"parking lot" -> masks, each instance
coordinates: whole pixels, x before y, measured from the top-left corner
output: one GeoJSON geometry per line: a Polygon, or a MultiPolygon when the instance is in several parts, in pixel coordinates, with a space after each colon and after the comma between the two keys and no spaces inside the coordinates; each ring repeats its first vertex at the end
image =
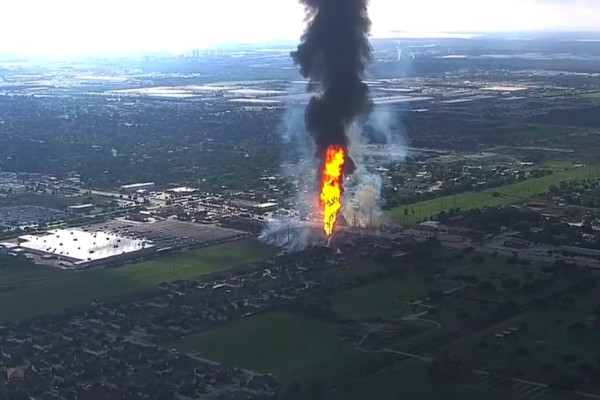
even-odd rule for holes
{"type": "Polygon", "coordinates": [[[0,226],[19,227],[42,223],[46,223],[63,220],[65,219],[66,215],[63,211],[47,208],[35,206],[11,206],[7,207],[0,207],[0,226]]]}
{"type": "Polygon", "coordinates": [[[93,225],[86,228],[91,231],[104,231],[116,233],[125,236],[140,238],[144,238],[152,242],[158,249],[169,248],[178,249],[196,247],[217,243],[247,236],[245,232],[209,225],[204,225],[195,223],[172,220],[161,221],[150,223],[140,223],[124,220],[114,220],[107,222],[93,225]]]}

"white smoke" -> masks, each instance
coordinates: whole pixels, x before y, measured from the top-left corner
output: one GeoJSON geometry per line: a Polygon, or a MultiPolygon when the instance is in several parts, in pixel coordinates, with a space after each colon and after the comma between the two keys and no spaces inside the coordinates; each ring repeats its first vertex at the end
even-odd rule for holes
{"type": "MultiPolygon", "coordinates": [[[[317,169],[314,160],[315,149],[314,144],[306,131],[304,118],[306,103],[288,103],[286,107],[285,115],[279,129],[282,137],[282,143],[284,155],[281,167],[285,179],[293,185],[295,193],[291,202],[294,209],[302,216],[310,216],[319,207],[315,197],[317,169]]],[[[299,220],[299,215],[286,217],[278,217],[269,221],[268,225],[259,237],[261,241],[284,249],[288,252],[296,252],[301,251],[317,243],[317,239],[312,230],[301,226],[299,220]]]]}
{"type": "Polygon", "coordinates": [[[374,130],[380,137],[384,138],[385,142],[384,151],[391,161],[401,162],[406,158],[407,154],[408,139],[406,135],[405,129],[402,123],[402,111],[396,111],[389,107],[382,106],[374,109],[367,122],[367,126],[374,130]]]}
{"type": "Polygon", "coordinates": [[[378,164],[389,161],[402,162],[406,158],[408,141],[400,118],[402,114],[389,107],[376,107],[367,121],[365,130],[361,130],[356,123],[349,131],[349,136],[353,145],[350,149],[350,155],[355,161],[358,167],[355,173],[345,181],[344,204],[342,214],[348,225],[357,228],[377,229],[382,224],[382,201],[381,192],[383,184],[382,176],[376,171],[378,164]],[[375,137],[380,145],[368,145],[375,137]]]}
{"type": "MultiPolygon", "coordinates": [[[[376,165],[386,161],[401,162],[406,158],[408,141],[402,122],[402,112],[390,107],[376,106],[365,124],[366,129],[362,130],[358,123],[349,128],[348,136],[352,145],[349,149],[350,157],[355,161],[357,168],[356,172],[345,180],[344,204],[341,213],[347,224],[354,227],[376,229],[381,225],[383,219],[381,194],[383,179],[376,169],[376,165]],[[369,145],[373,138],[366,134],[367,130],[378,138],[376,142],[381,145],[369,145]]],[[[304,125],[304,109],[306,104],[287,104],[285,115],[280,128],[285,154],[282,171],[286,179],[294,185],[297,190],[292,205],[303,215],[309,216],[319,209],[318,190],[316,185],[317,167],[314,161],[315,147],[304,125]]],[[[259,238],[263,241],[282,248],[289,252],[301,251],[313,245],[323,244],[322,239],[314,230],[302,225],[297,216],[293,217],[283,217],[271,220],[259,238]]]]}
{"type": "Polygon", "coordinates": [[[381,193],[382,181],[380,176],[374,173],[370,173],[364,166],[359,166],[355,174],[346,181],[344,197],[344,204],[342,210],[342,214],[348,225],[353,227],[368,228],[375,228],[380,225],[381,219],[381,193]]]}
{"type": "Polygon", "coordinates": [[[302,251],[311,246],[318,245],[323,245],[322,239],[315,234],[315,231],[307,226],[303,226],[300,222],[284,218],[282,219],[272,220],[258,238],[263,242],[283,249],[289,253],[293,253],[302,251]]]}

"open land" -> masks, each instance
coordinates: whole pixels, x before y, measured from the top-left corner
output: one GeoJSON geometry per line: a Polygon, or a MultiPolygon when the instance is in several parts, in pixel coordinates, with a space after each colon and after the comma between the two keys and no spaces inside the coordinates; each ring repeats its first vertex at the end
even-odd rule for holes
{"type": "MultiPolygon", "coordinates": [[[[360,398],[366,393],[377,393],[383,398],[397,396],[424,399],[442,395],[458,399],[476,399],[482,396],[501,399],[505,396],[520,396],[549,399],[580,398],[565,393],[561,394],[548,387],[532,384],[544,374],[518,362],[520,358],[535,359],[531,356],[515,356],[513,351],[522,346],[526,337],[541,338],[555,320],[542,324],[547,315],[559,316],[548,310],[540,312],[532,309],[504,325],[495,325],[498,307],[514,299],[527,309],[535,295],[502,287],[507,278],[523,283],[540,279],[548,274],[541,271],[547,264],[537,263],[524,265],[507,263],[507,257],[455,251],[442,251],[429,261],[436,266],[423,271],[406,270],[400,275],[382,276],[382,271],[375,268],[379,263],[367,260],[330,269],[326,274],[339,279],[367,279],[365,283],[356,288],[343,289],[330,299],[337,318],[326,322],[304,316],[277,313],[254,316],[168,344],[183,352],[190,352],[225,363],[264,373],[271,373],[286,382],[299,384],[309,392],[314,387],[332,381],[331,370],[343,374],[349,367],[381,361],[381,356],[394,356],[399,360],[409,360],[374,376],[370,376],[353,383],[346,383],[333,392],[332,398],[360,398]],[[445,337],[459,337],[461,368],[466,370],[460,379],[432,385],[429,380],[432,359],[443,356],[430,344],[442,342],[445,337]],[[499,340],[494,333],[526,324],[537,327],[509,339],[499,340]],[[512,369],[510,375],[522,378],[524,382],[510,381],[478,371],[489,369],[492,358],[494,374],[500,372],[502,367],[512,369]],[[471,336],[470,328],[481,324],[494,326],[488,331],[471,336]],[[483,291],[473,281],[488,282],[498,289],[483,291]],[[441,297],[427,297],[434,292],[442,293],[441,297]],[[481,350],[482,336],[488,344],[481,350]],[[506,354],[507,360],[498,357],[499,353],[506,354]],[[435,279],[425,279],[430,273],[435,279]],[[399,376],[412,378],[399,380],[399,376]]],[[[555,280],[543,290],[548,293],[564,292],[579,279],[573,276],[555,280]]],[[[591,306],[559,321],[563,332],[576,321],[583,319],[594,310],[591,306]]],[[[588,332],[589,338],[578,343],[576,353],[588,351],[593,347],[592,332],[588,332]]],[[[572,337],[567,333],[549,335],[554,343],[564,343],[572,337]]],[[[545,354],[554,363],[558,363],[564,355],[561,351],[545,354]]],[[[590,357],[582,357],[581,362],[595,363],[590,357]]],[[[545,352],[548,347],[542,344],[534,348],[545,352]]]]}
{"type": "Polygon", "coordinates": [[[264,373],[271,373],[288,383],[297,380],[304,382],[312,382],[318,379],[326,379],[328,374],[344,369],[349,365],[360,367],[360,360],[369,357],[355,350],[352,345],[339,340],[336,326],[311,319],[287,314],[266,314],[248,318],[221,328],[203,333],[180,342],[168,344],[183,352],[197,351],[204,357],[222,362],[227,365],[236,366],[264,373]]]}
{"type": "Polygon", "coordinates": [[[12,367],[24,370],[25,384],[0,381],[0,397],[119,398],[248,398],[319,399],[410,398],[559,400],[600,399],[600,363],[596,355],[599,317],[600,219],[598,160],[600,115],[597,43],[580,41],[570,57],[573,36],[557,39],[532,37],[530,42],[484,37],[476,41],[445,39],[374,40],[375,55],[368,84],[375,104],[373,118],[362,127],[368,143],[363,166],[382,181],[381,203],[397,226],[382,224],[364,210],[336,233],[336,252],[320,247],[274,257],[280,251],[254,239],[272,217],[315,225],[320,215],[299,205],[298,196],[314,178],[312,154],[305,154],[304,138],[288,135],[295,115],[299,124],[307,96],[286,48],[231,50],[135,58],[127,62],[107,60],[48,65],[0,63],[0,141],[0,206],[5,209],[1,237],[14,245],[23,234],[43,235],[50,222],[66,227],[111,232],[152,241],[160,256],[86,271],[61,270],[52,259],[38,266],[8,245],[0,257],[0,368],[3,375],[12,367]],[[55,209],[47,214],[15,218],[27,205],[55,209]],[[129,191],[126,184],[153,181],[145,190],[129,191]],[[525,50],[533,44],[542,57],[525,50]]]}
{"type": "Polygon", "coordinates": [[[397,208],[389,212],[389,216],[399,223],[404,224],[412,224],[423,221],[442,212],[446,212],[453,209],[465,210],[488,207],[495,207],[519,203],[531,197],[548,192],[551,186],[556,185],[561,182],[585,178],[597,172],[597,166],[577,168],[573,167],[560,171],[556,171],[551,175],[541,178],[537,178],[501,187],[475,192],[462,193],[452,196],[448,196],[413,204],[409,206],[397,208]]]}
{"type": "Polygon", "coordinates": [[[236,267],[254,261],[259,261],[276,254],[274,249],[259,242],[255,239],[245,239],[238,241],[161,257],[115,269],[105,269],[77,272],[60,270],[45,266],[35,266],[19,263],[9,258],[2,258],[0,282],[0,301],[7,306],[0,309],[0,320],[18,319],[59,312],[71,308],[82,306],[95,299],[108,300],[150,289],[161,283],[185,279],[193,279],[203,275],[236,267]]]}

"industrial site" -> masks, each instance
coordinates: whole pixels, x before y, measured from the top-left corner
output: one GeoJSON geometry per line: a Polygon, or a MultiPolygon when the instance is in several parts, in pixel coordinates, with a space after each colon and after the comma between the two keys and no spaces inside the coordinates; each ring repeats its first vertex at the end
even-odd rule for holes
{"type": "MultiPolygon", "coordinates": [[[[309,24],[299,43],[278,43],[112,57],[87,57],[49,62],[0,56],[0,305],[0,399],[15,400],[251,400],[478,399],[569,400],[600,399],[600,360],[595,352],[600,330],[600,164],[597,150],[600,143],[600,50],[596,33],[516,33],[372,37],[364,0],[345,14],[330,8],[309,24]]],[[[321,2],[303,2],[311,9],[321,2]]]]}

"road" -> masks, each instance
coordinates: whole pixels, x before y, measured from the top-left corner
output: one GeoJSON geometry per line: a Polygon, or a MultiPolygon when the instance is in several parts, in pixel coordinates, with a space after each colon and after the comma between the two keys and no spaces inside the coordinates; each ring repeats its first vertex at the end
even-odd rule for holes
{"type": "Polygon", "coordinates": [[[557,248],[550,246],[543,246],[544,251],[537,252],[533,249],[513,249],[488,243],[484,245],[474,243],[469,241],[461,242],[456,242],[442,241],[442,247],[458,250],[463,250],[467,248],[473,248],[477,252],[489,254],[495,254],[511,257],[516,253],[520,259],[528,260],[532,262],[553,263],[558,260],[562,260],[566,262],[575,263],[595,269],[600,269],[600,262],[592,259],[577,257],[565,257],[557,255],[557,248]],[[547,250],[552,250],[553,255],[548,255],[547,250]]]}
{"type": "Polygon", "coordinates": [[[356,350],[366,353],[390,353],[399,355],[420,360],[420,361],[430,363],[434,361],[434,359],[430,357],[423,356],[415,354],[403,352],[392,349],[387,348],[378,350],[371,350],[362,348],[362,343],[367,339],[369,335],[380,330],[381,329],[372,329],[365,334],[355,347],[356,350]]]}
{"type": "MultiPolygon", "coordinates": [[[[510,380],[514,382],[525,384],[538,387],[545,388],[549,388],[549,385],[541,382],[534,381],[511,377],[501,376],[502,378],[510,380]]],[[[576,395],[592,399],[600,400],[600,395],[578,391],[571,392],[576,395]]],[[[477,374],[489,376],[491,375],[495,376],[495,375],[487,371],[482,370],[478,369],[473,369],[472,372],[477,374]]]]}

